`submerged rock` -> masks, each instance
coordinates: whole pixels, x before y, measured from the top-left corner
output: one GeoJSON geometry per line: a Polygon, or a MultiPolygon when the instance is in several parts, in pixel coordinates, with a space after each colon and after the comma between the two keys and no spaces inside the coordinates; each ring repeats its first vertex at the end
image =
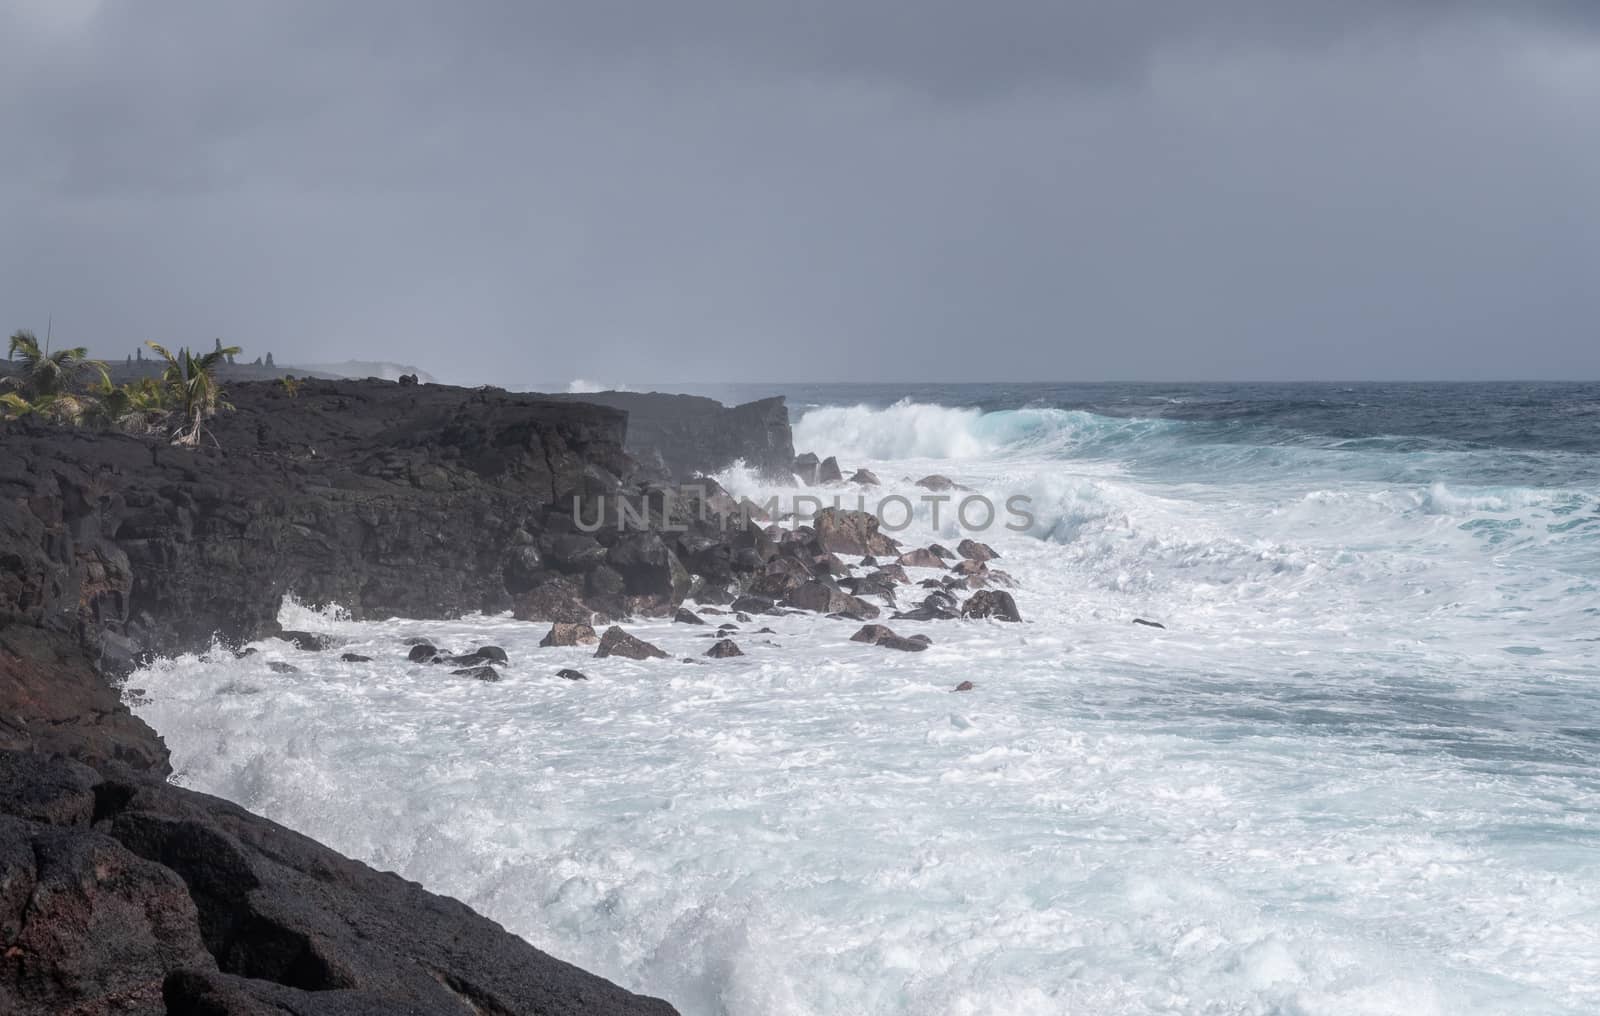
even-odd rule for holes
{"type": "Polygon", "coordinates": [[[500,674],[494,667],[486,665],[475,666],[452,670],[451,675],[469,677],[486,682],[496,682],[500,680],[500,674]]]}
{"type": "Polygon", "coordinates": [[[713,658],[730,658],[744,655],[742,651],[733,640],[724,638],[712,645],[704,655],[713,658]]]}
{"type": "Polygon", "coordinates": [[[1162,623],[1148,620],[1141,618],[1134,618],[1132,624],[1165,630],[1166,626],[1162,623]]]}
{"type": "Polygon", "coordinates": [[[595,656],[601,658],[616,656],[637,660],[653,658],[665,658],[669,655],[659,648],[628,633],[619,626],[609,627],[600,639],[595,656]]]}
{"type": "Polygon", "coordinates": [[[299,630],[283,630],[276,636],[280,639],[303,651],[323,651],[334,645],[335,641],[331,636],[299,630]]]}
{"type": "Polygon", "coordinates": [[[278,674],[295,674],[301,672],[300,668],[288,663],[279,661],[270,661],[268,665],[269,670],[278,674]]]}
{"type": "Polygon", "coordinates": [[[962,680],[953,690],[953,692],[967,692],[975,689],[975,684],[970,680],[962,680]]]}
{"type": "Polygon", "coordinates": [[[341,662],[356,663],[372,662],[372,658],[367,656],[351,652],[343,653],[340,658],[341,662]]]}
{"type": "Polygon", "coordinates": [[[932,644],[930,638],[920,635],[907,638],[899,636],[886,626],[874,624],[868,624],[851,637],[852,641],[863,642],[881,647],[910,652],[920,652],[932,644]]]}
{"type": "Polygon", "coordinates": [[[411,662],[420,663],[429,662],[440,655],[439,650],[433,645],[429,643],[419,643],[411,647],[408,653],[408,658],[411,662]]]}
{"type": "Polygon", "coordinates": [[[860,467],[849,479],[850,483],[861,485],[874,486],[881,485],[877,476],[869,470],[860,467]]]}
{"type": "Polygon", "coordinates": [[[696,625],[703,625],[707,623],[699,616],[686,608],[679,607],[674,615],[673,620],[676,623],[696,625]]]}
{"type": "Polygon", "coordinates": [[[502,665],[508,662],[505,652],[497,647],[484,647],[469,653],[451,656],[441,655],[434,658],[431,662],[437,664],[465,667],[475,667],[485,665],[502,665]]]}
{"type": "Polygon", "coordinates": [[[557,671],[555,676],[564,680],[577,681],[587,681],[588,677],[581,672],[574,669],[564,668],[557,671]]]}
{"type": "Polygon", "coordinates": [[[915,485],[936,492],[941,492],[953,490],[969,491],[971,489],[955,482],[949,478],[940,474],[931,474],[915,481],[915,485]]]}

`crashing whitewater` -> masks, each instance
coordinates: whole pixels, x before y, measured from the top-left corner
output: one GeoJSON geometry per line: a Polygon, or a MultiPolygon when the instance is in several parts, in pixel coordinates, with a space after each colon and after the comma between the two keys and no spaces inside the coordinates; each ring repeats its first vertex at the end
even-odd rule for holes
{"type": "MultiPolygon", "coordinates": [[[[848,641],[856,626],[811,615],[763,619],[740,634],[746,657],[690,667],[707,643],[691,627],[653,620],[628,625],[674,658],[594,661],[588,648],[537,648],[545,628],[504,618],[360,623],[286,604],[287,625],[331,632],[376,664],[350,664],[268,640],[247,659],[224,652],[162,661],[135,675],[140,713],[168,738],[180,783],[226,797],[465,902],[554,954],[695,1014],[1305,1013],[1338,1014],[1588,1013],[1600,1008],[1600,808],[1595,559],[1600,530],[1592,488],[1501,483],[1493,450],[1193,440],[1185,422],[1028,407],[998,411],[908,403],[812,408],[795,425],[796,446],[873,470],[889,491],[917,498],[911,479],[939,471],[991,497],[1028,496],[1035,524],[978,535],[1001,553],[1026,622],[893,622],[898,632],[932,637],[928,651],[908,655],[848,641]],[[395,649],[413,634],[461,648],[492,641],[513,661],[500,684],[445,680],[395,649]],[[587,683],[552,680],[559,667],[583,669],[587,683]]],[[[909,545],[961,537],[946,515],[935,532],[926,515],[898,538],[909,545]]],[[[758,499],[775,492],[735,470],[721,481],[758,499]]]]}

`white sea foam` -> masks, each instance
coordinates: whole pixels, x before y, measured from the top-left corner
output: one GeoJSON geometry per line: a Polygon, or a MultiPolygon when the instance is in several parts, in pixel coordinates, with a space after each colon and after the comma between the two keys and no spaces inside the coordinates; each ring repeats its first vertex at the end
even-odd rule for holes
{"type": "MultiPolygon", "coordinates": [[[[836,1014],[1571,1014],[1600,1012],[1600,643],[1593,641],[1600,593],[1591,579],[1595,492],[1392,483],[1351,476],[1342,460],[1307,458],[1249,483],[1183,483],[1132,472],[1110,457],[1062,458],[1054,439],[999,447],[972,411],[912,407],[805,417],[798,434],[913,497],[912,477],[943,471],[995,498],[1025,492],[1037,517],[1030,531],[979,534],[1001,551],[1027,624],[889,622],[935,643],[909,655],[848,642],[853,625],[810,616],[761,619],[736,635],[747,657],[689,666],[709,644],[694,627],[647,620],[627,627],[672,652],[666,661],[594,660],[585,649],[538,649],[544,627],[502,618],[364,624],[290,604],[284,620],[338,634],[376,663],[350,664],[268,640],[260,657],[182,657],[138,673],[146,716],[172,744],[180,782],[223,795],[473,905],[541,947],[638,990],[665,995],[690,1016],[836,1014]],[[498,643],[513,660],[501,684],[482,684],[406,662],[401,638],[416,633],[458,648],[498,643]],[[894,440],[889,418],[928,425],[894,440]],[[586,684],[554,679],[561,666],[587,672],[586,684]],[[300,674],[272,674],[270,659],[293,660],[300,674]],[[1165,622],[1165,631],[1130,625],[1135,615],[1165,622]]],[[[909,540],[959,537],[947,516],[935,533],[925,505],[909,540]]],[[[720,478],[740,493],[764,494],[748,471],[720,478]]]]}
{"type": "Polygon", "coordinates": [[[568,382],[567,393],[581,394],[613,391],[626,392],[633,390],[625,384],[607,383],[578,378],[568,382]]]}

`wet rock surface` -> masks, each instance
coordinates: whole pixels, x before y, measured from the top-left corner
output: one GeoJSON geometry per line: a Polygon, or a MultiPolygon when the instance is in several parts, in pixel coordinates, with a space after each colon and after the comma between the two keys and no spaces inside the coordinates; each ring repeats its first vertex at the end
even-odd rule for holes
{"type": "Polygon", "coordinates": [[[515,1014],[665,1016],[675,1011],[665,1002],[638,996],[549,956],[453,900],[434,895],[392,874],[381,873],[233,805],[115,765],[103,771],[58,757],[0,751],[0,1011],[18,1016],[205,1014],[217,1016],[276,1014],[515,1014]]]}
{"type": "Polygon", "coordinates": [[[602,658],[617,656],[635,660],[668,657],[667,653],[655,646],[628,633],[619,626],[612,626],[601,636],[595,657],[602,658]]]}

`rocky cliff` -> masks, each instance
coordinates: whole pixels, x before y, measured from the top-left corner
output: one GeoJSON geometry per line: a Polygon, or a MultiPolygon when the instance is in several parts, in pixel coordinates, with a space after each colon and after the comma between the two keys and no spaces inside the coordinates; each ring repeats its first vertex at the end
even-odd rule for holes
{"type": "Polygon", "coordinates": [[[696,475],[716,473],[739,461],[769,480],[792,482],[792,464],[795,456],[785,399],[775,397],[729,407],[712,399],[696,396],[655,393],[604,392],[552,397],[619,408],[628,414],[626,450],[648,466],[658,466],[680,481],[696,475]]]}
{"type": "Polygon", "coordinates": [[[84,1014],[671,1013],[666,1003],[640,998],[547,956],[454,902],[370,869],[228,804],[165,785],[167,750],[152,730],[128,712],[107,680],[146,653],[191,650],[271,634],[282,595],[344,604],[360,616],[443,616],[516,608],[530,618],[564,610],[665,608],[686,590],[671,579],[684,570],[670,550],[608,532],[576,540],[598,553],[574,552],[573,498],[646,493],[629,486],[635,463],[622,451],[626,416],[614,410],[483,391],[366,382],[306,382],[295,395],[279,384],[239,385],[231,392],[237,407],[213,426],[220,449],[181,450],[150,440],[17,424],[0,426],[0,1012],[84,1014]],[[604,567],[606,582],[585,582],[604,567]]]}

